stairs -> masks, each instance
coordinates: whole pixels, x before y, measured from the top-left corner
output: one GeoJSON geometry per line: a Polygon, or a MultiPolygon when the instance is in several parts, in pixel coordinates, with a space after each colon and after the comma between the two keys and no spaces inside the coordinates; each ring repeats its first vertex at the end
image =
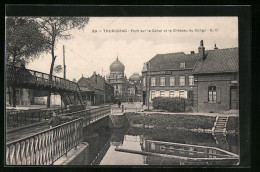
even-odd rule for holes
{"type": "Polygon", "coordinates": [[[226,131],[226,126],[228,119],[228,117],[222,116],[224,117],[220,116],[216,118],[216,121],[212,130],[214,133],[225,133],[226,131]]]}
{"type": "Polygon", "coordinates": [[[213,136],[216,141],[216,145],[217,144],[225,145],[229,143],[227,141],[226,138],[226,133],[222,133],[218,132],[219,133],[212,133],[213,136]]]}

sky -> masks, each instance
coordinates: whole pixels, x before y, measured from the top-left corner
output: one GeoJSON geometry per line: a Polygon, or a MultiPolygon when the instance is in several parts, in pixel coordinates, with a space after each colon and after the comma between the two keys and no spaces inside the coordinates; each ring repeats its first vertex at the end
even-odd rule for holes
{"type": "MultiPolygon", "coordinates": [[[[65,48],[66,78],[72,80],[74,77],[77,81],[82,75],[85,77],[90,77],[95,72],[106,77],[109,73],[109,65],[118,58],[125,66],[125,73],[128,78],[134,73],[138,73],[141,75],[143,64],[152,58],[157,54],[183,52],[188,54],[192,51],[198,52],[200,40],[204,41],[205,50],[213,50],[215,43],[219,49],[227,48],[238,47],[238,21],[237,17],[90,17],[89,23],[85,26],[84,30],[71,30],[72,39],[68,40],[58,40],[55,52],[56,58],[55,65],[63,65],[63,44],[65,48]],[[119,32],[112,32],[114,30],[119,32]]],[[[51,61],[51,54],[42,54],[39,58],[31,62],[26,66],[28,69],[35,70],[42,72],[49,73],[51,61]]],[[[54,75],[63,77],[63,72],[54,75]]]]}

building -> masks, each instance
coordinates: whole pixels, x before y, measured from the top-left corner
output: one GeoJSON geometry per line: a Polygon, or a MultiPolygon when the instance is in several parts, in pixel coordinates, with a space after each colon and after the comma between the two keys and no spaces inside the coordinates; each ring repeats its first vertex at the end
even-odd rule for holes
{"type": "Polygon", "coordinates": [[[84,101],[86,101],[86,104],[89,105],[99,105],[104,103],[105,101],[105,78],[94,72],[92,76],[88,78],[83,77],[83,76],[79,79],[78,83],[83,93],[84,101]]]}
{"type": "Polygon", "coordinates": [[[239,107],[239,95],[238,84],[239,80],[238,65],[238,48],[217,49],[216,44],[214,50],[210,50],[206,51],[204,45],[202,40],[199,49],[199,58],[197,63],[193,71],[197,88],[194,93],[198,96],[194,100],[194,106],[195,112],[219,112],[228,111],[232,109],[237,110],[239,107]]]}
{"type": "Polygon", "coordinates": [[[86,106],[96,105],[95,104],[95,87],[93,86],[89,80],[89,78],[86,78],[82,76],[78,81],[79,82],[77,82],[80,88],[83,100],[85,101],[86,106]]]}
{"type": "Polygon", "coordinates": [[[134,74],[129,77],[128,95],[128,100],[132,99],[134,101],[141,101],[142,92],[141,81],[141,76],[137,73],[132,73],[134,74]]]}
{"type": "Polygon", "coordinates": [[[82,76],[78,81],[78,85],[79,85],[82,92],[82,96],[87,106],[104,104],[105,103],[112,103],[114,100],[114,87],[110,84],[106,82],[105,77],[102,76],[94,72],[92,76],[88,78],[86,78],[82,76]]]}
{"type": "Polygon", "coordinates": [[[183,52],[163,54],[158,54],[146,63],[145,62],[144,67],[142,73],[142,94],[143,104],[147,104],[147,101],[152,102],[152,99],[156,97],[180,97],[184,98],[193,99],[194,90],[196,90],[196,86],[194,82],[193,70],[199,56],[200,55],[192,50],[190,54],[186,54],[183,52]]]}
{"type": "Polygon", "coordinates": [[[107,78],[107,82],[113,86],[114,88],[114,95],[116,100],[127,101],[127,94],[128,82],[126,77],[124,73],[125,67],[121,61],[120,62],[118,58],[110,65],[110,73],[108,77],[107,78]]]}
{"type": "Polygon", "coordinates": [[[106,81],[105,82],[105,103],[113,103],[114,101],[114,87],[106,81]]]}

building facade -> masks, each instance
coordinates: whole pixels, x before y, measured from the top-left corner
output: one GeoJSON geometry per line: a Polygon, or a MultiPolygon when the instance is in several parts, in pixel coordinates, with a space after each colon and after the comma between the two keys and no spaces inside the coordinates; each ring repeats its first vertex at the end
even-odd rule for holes
{"type": "Polygon", "coordinates": [[[125,67],[121,61],[120,62],[118,58],[110,65],[110,73],[107,78],[107,82],[113,86],[114,88],[114,94],[115,100],[126,101],[127,101],[127,96],[128,82],[124,72],[125,68],[125,67]]]}
{"type": "Polygon", "coordinates": [[[105,103],[113,103],[114,101],[114,87],[106,81],[105,82],[105,103]]]}
{"type": "Polygon", "coordinates": [[[129,79],[128,96],[128,100],[132,100],[136,102],[141,101],[142,93],[141,80],[141,76],[137,73],[132,73],[134,74],[130,76],[129,79]]]}
{"type": "Polygon", "coordinates": [[[195,112],[222,112],[232,110],[238,110],[239,106],[239,92],[238,85],[239,81],[238,64],[238,48],[217,49],[216,44],[214,50],[205,51],[202,40],[199,50],[201,49],[200,53],[200,57],[193,71],[195,79],[195,82],[198,87],[195,91],[197,96],[194,100],[194,108],[195,112]]]}
{"type": "Polygon", "coordinates": [[[196,86],[194,82],[193,70],[195,65],[198,58],[198,53],[195,54],[193,50],[190,54],[186,54],[182,52],[176,53],[162,54],[158,54],[146,63],[145,62],[144,67],[142,73],[142,98],[143,104],[147,104],[147,102],[152,102],[152,99],[156,97],[180,97],[188,99],[193,99],[194,93],[196,86]]]}

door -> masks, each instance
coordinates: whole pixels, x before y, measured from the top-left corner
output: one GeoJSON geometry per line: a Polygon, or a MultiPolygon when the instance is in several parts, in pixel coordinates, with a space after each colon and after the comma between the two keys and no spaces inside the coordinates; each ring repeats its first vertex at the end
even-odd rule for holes
{"type": "Polygon", "coordinates": [[[230,101],[231,107],[231,109],[238,109],[239,103],[239,94],[238,87],[231,87],[231,95],[230,99],[231,103],[230,101]]]}

